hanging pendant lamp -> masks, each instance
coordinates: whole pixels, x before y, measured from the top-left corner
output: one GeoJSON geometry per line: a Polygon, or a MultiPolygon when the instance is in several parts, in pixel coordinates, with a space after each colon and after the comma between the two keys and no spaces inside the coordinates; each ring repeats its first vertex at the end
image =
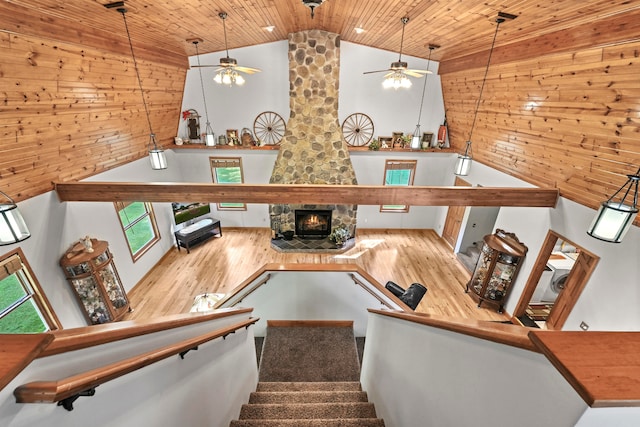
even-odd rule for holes
{"type": "Polygon", "coordinates": [[[198,47],[198,43],[203,40],[199,39],[194,39],[190,41],[195,45],[197,61],[198,61],[198,68],[204,105],[206,122],[205,129],[205,145],[210,146],[215,146],[214,134],[210,124],[207,107],[203,81],[200,61],[198,47]]]}
{"type": "Polygon", "coordinates": [[[482,83],[475,110],[474,117],[464,153],[458,155],[458,159],[455,167],[454,174],[460,176],[467,176],[470,170],[472,162],[472,136],[476,121],[481,100],[491,60],[492,55],[500,24],[506,21],[507,19],[512,20],[518,17],[515,15],[499,12],[495,22],[497,23],[491,47],[489,53],[488,59],[482,83]]]}
{"type": "Polygon", "coordinates": [[[640,178],[640,167],[634,175],[627,175],[628,179],[626,183],[619,189],[606,201],[602,203],[598,211],[587,232],[588,235],[597,239],[613,243],[620,243],[631,226],[638,212],[638,194],[640,178]],[[622,198],[618,201],[613,200],[619,193],[623,193],[622,198]],[[626,202],[627,197],[631,195],[631,203],[626,202]]]}
{"type": "Polygon", "coordinates": [[[127,10],[124,6],[124,2],[115,2],[104,5],[107,9],[116,8],[116,10],[122,14],[133,61],[137,79],[141,94],[147,120],[150,133],[150,139],[148,145],[149,148],[148,153],[152,169],[157,170],[167,169],[167,163],[166,156],[162,147],[158,145],[155,134],[152,129],[149,112],[143,90],[140,76],[134,52],[130,34],[126,18],[126,14],[127,10]]]}
{"type": "Polygon", "coordinates": [[[0,190],[0,195],[4,196],[9,202],[0,201],[0,246],[12,244],[22,241],[30,237],[31,235],[21,214],[14,201],[8,195],[1,191],[0,190]]]}
{"type": "MultiPolygon", "coordinates": [[[[421,141],[421,130],[420,125],[421,115],[423,107],[428,75],[431,73],[426,73],[423,88],[421,102],[419,111],[418,122],[413,135],[410,147],[413,149],[420,149],[421,141]]],[[[430,43],[429,48],[429,53],[427,67],[427,71],[429,71],[430,60],[433,50],[439,47],[439,46],[430,43]]]]}

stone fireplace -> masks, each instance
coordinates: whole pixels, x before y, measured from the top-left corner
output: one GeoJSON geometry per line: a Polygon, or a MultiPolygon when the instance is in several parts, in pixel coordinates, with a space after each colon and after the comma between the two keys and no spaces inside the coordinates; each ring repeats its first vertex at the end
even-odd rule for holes
{"type": "MultiPolygon", "coordinates": [[[[270,180],[274,184],[311,184],[356,185],[357,181],[346,144],[343,139],[338,114],[340,35],[319,30],[311,30],[289,34],[290,116],[270,180]]],[[[334,228],[343,225],[348,227],[351,235],[355,236],[357,205],[328,205],[272,204],[269,208],[271,219],[271,228],[276,233],[289,230],[296,231],[295,210],[320,210],[332,212],[328,233],[334,228]]]]}
{"type": "Polygon", "coordinates": [[[331,233],[332,211],[328,210],[311,210],[295,209],[295,235],[307,238],[311,237],[316,238],[322,238],[326,237],[331,233]]]}

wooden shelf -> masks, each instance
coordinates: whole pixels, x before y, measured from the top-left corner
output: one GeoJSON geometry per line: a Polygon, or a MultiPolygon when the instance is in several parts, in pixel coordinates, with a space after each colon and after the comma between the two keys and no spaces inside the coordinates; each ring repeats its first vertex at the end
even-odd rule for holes
{"type": "MultiPolygon", "coordinates": [[[[203,144],[189,144],[177,145],[173,144],[168,147],[174,150],[203,149],[224,150],[279,150],[280,146],[278,145],[254,146],[244,147],[246,146],[235,146],[223,145],[207,146],[203,144]]],[[[438,148],[431,148],[424,150],[420,149],[402,148],[382,148],[378,150],[369,150],[368,146],[356,147],[348,146],[348,150],[351,152],[404,152],[427,153],[455,153],[455,149],[449,148],[440,149],[438,148]]]]}

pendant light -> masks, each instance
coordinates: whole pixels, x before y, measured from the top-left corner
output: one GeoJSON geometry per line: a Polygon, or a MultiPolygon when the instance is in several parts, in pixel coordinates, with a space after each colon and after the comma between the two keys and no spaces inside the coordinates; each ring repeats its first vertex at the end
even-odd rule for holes
{"type": "Polygon", "coordinates": [[[472,161],[472,136],[476,121],[481,100],[491,60],[492,55],[500,24],[506,21],[507,19],[512,20],[518,17],[515,15],[499,12],[495,22],[497,23],[486,67],[484,76],[476,105],[474,116],[468,139],[466,142],[466,147],[463,154],[459,154],[454,173],[460,176],[465,176],[469,173],[472,161]]]}
{"type": "Polygon", "coordinates": [[[0,190],[0,195],[4,196],[9,202],[0,202],[0,246],[12,244],[22,241],[30,237],[31,235],[21,214],[14,201],[8,195],[1,191],[0,190]]]}
{"type": "Polygon", "coordinates": [[[203,81],[201,69],[202,69],[200,62],[198,47],[198,43],[203,40],[199,39],[193,39],[192,42],[195,46],[196,51],[196,55],[198,63],[198,68],[204,105],[206,122],[205,129],[205,145],[210,146],[215,146],[214,134],[211,127],[209,120],[205,94],[203,81]]]}
{"type": "MultiPolygon", "coordinates": [[[[411,145],[410,144],[411,149],[419,149],[421,142],[421,132],[420,123],[421,115],[423,107],[428,75],[431,73],[426,73],[423,88],[421,102],[419,111],[418,122],[412,138],[411,145]]],[[[427,67],[427,71],[429,71],[430,60],[433,50],[439,47],[439,46],[430,43],[429,48],[429,53],[427,67]]]]}
{"type": "Polygon", "coordinates": [[[638,203],[638,187],[640,179],[640,167],[634,175],[627,175],[628,179],[626,183],[619,189],[606,201],[602,203],[587,233],[589,235],[597,239],[613,243],[620,243],[632,224],[638,212],[637,201],[638,203]],[[616,202],[614,198],[623,192],[622,198],[616,202]],[[626,202],[627,197],[632,195],[632,199],[630,203],[626,202]]]}
{"type": "Polygon", "coordinates": [[[166,157],[163,149],[158,144],[156,140],[156,136],[152,129],[149,111],[146,102],[143,90],[140,76],[134,52],[130,34],[127,23],[126,16],[127,9],[124,6],[124,2],[115,2],[104,5],[107,9],[116,8],[116,10],[122,14],[123,19],[126,31],[137,79],[141,94],[150,133],[150,140],[148,145],[149,149],[148,152],[152,169],[157,170],[167,169],[167,164],[166,157]]]}
{"type": "Polygon", "coordinates": [[[324,0],[302,0],[302,3],[311,10],[311,17],[313,20],[314,16],[314,10],[324,2],[324,0]]]}

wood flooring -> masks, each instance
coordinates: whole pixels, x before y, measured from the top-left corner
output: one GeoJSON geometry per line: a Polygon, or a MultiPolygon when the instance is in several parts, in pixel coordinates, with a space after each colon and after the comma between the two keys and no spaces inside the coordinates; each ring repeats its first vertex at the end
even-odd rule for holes
{"type": "Polygon", "coordinates": [[[449,245],[432,230],[357,229],[356,245],[342,254],[294,253],[282,253],[271,248],[269,228],[225,228],[222,237],[211,239],[191,249],[191,254],[173,248],[158,263],[128,294],[133,312],[126,315],[125,319],[146,319],[164,315],[189,312],[195,296],[204,293],[228,293],[255,271],[267,263],[300,263],[335,264],[354,263],[367,271],[382,284],[392,281],[405,288],[415,282],[425,285],[429,290],[415,311],[434,315],[485,320],[508,320],[507,316],[489,308],[479,307],[464,290],[471,274],[458,262],[449,245]]]}

